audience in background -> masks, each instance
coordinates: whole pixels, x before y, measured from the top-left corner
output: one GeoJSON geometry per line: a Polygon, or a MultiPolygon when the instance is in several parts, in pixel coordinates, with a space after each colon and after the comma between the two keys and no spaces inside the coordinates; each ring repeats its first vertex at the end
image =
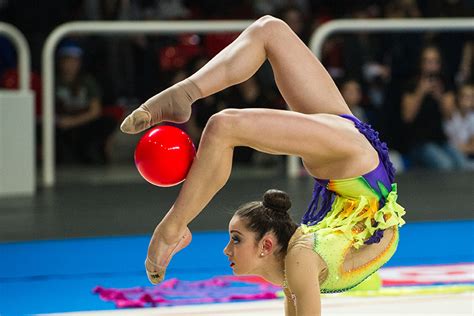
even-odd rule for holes
{"type": "MultiPolygon", "coordinates": [[[[463,154],[472,155],[466,132],[473,129],[467,97],[473,79],[474,45],[470,33],[362,33],[330,36],[325,42],[322,51],[321,61],[336,81],[348,78],[341,87],[342,93],[357,116],[375,126],[390,148],[400,151],[413,166],[452,169],[464,166],[463,154]],[[435,43],[439,48],[423,49],[423,68],[417,62],[423,43],[435,43]],[[444,64],[440,65],[440,55],[445,56],[444,64]],[[459,91],[456,105],[454,91],[459,91]]],[[[151,95],[170,85],[172,81],[193,72],[234,39],[238,34],[222,33],[197,34],[189,33],[176,35],[85,36],[81,41],[81,46],[87,54],[60,51],[60,62],[57,69],[64,73],[57,79],[57,108],[58,158],[64,162],[68,155],[90,163],[107,161],[107,146],[120,114],[114,120],[103,116],[101,106],[123,104],[129,111],[151,95]],[[86,70],[71,82],[63,75],[75,67],[86,70]],[[80,91],[85,91],[87,101],[76,102],[81,99],[80,91]]],[[[77,0],[56,4],[41,4],[25,16],[23,8],[29,0],[0,0],[0,19],[16,26],[25,34],[31,47],[33,72],[40,73],[41,48],[47,35],[60,23],[75,20],[138,20],[145,21],[187,19],[209,20],[222,19],[252,19],[265,14],[272,14],[284,20],[306,44],[317,26],[336,18],[404,18],[469,16],[473,8],[469,1],[458,0],[320,1],[296,0],[224,0],[220,1],[158,0],[134,1],[124,0],[77,0]],[[40,22],[31,25],[31,15],[40,16],[40,22]],[[54,6],[55,15],[37,14],[42,12],[51,13],[54,6]]],[[[277,89],[269,63],[265,63],[251,80],[217,95],[196,102],[191,120],[181,127],[186,129],[197,145],[204,125],[211,115],[227,107],[270,107],[285,110],[286,106],[277,89]]],[[[1,38],[0,42],[0,78],[7,76],[1,74],[16,59],[9,45],[1,38]]]]}
{"type": "Polygon", "coordinates": [[[467,83],[460,86],[457,95],[457,108],[452,109],[444,123],[444,127],[449,139],[450,143],[462,152],[469,161],[470,167],[473,168],[474,158],[474,84],[470,83],[470,84],[467,83]]]}
{"type": "Polygon", "coordinates": [[[447,170],[464,168],[464,160],[462,154],[448,142],[443,127],[443,119],[455,108],[455,99],[452,85],[442,72],[442,59],[438,48],[434,46],[427,46],[422,50],[419,67],[419,72],[403,93],[401,106],[402,118],[407,128],[406,138],[410,140],[410,154],[414,162],[428,168],[447,170]]]}
{"type": "Polygon", "coordinates": [[[58,51],[58,72],[56,80],[56,102],[55,106],[56,118],[56,149],[58,162],[75,162],[91,164],[104,164],[108,162],[107,147],[110,136],[116,127],[116,123],[112,118],[102,115],[101,93],[96,81],[92,76],[82,72],[81,67],[83,51],[78,45],[71,42],[61,45],[58,51]]]}

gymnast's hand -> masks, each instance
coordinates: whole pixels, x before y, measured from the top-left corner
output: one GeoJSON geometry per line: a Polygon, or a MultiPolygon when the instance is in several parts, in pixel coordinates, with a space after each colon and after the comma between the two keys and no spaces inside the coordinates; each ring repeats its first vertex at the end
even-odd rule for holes
{"type": "Polygon", "coordinates": [[[191,104],[202,97],[200,90],[191,80],[186,79],[178,83],[163,91],[147,100],[147,101],[125,118],[120,127],[123,133],[135,134],[140,132],[163,121],[168,121],[178,123],[183,123],[189,120],[191,113],[191,104]]]}

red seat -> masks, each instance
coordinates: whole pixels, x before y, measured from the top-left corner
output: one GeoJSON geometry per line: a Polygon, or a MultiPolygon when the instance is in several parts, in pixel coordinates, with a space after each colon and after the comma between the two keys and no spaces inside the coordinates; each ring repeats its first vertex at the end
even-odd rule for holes
{"type": "Polygon", "coordinates": [[[116,122],[121,122],[123,118],[125,113],[125,109],[122,106],[118,105],[114,105],[110,106],[107,106],[103,107],[102,112],[103,115],[106,116],[113,118],[116,122]]]}

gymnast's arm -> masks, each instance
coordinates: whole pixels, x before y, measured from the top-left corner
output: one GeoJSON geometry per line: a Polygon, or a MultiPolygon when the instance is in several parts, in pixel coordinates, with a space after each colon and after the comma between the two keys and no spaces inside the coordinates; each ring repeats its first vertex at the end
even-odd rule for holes
{"type": "Polygon", "coordinates": [[[80,114],[74,115],[62,115],[58,116],[57,121],[58,127],[65,129],[76,127],[87,123],[92,121],[100,117],[102,107],[100,99],[96,97],[91,99],[89,109],[85,112],[80,114]]]}
{"type": "MultiPolygon", "coordinates": [[[[285,266],[288,285],[289,289],[296,297],[296,316],[310,316],[321,315],[321,305],[319,279],[319,274],[322,268],[321,260],[313,250],[306,248],[296,246],[289,250],[285,260],[285,266]]],[[[292,304],[291,298],[288,298],[288,304],[292,304]]]]}

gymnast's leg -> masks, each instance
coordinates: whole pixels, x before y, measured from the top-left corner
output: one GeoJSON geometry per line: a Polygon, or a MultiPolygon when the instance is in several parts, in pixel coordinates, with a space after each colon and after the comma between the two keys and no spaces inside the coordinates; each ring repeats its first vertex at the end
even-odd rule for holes
{"type": "Polygon", "coordinates": [[[264,16],[245,29],[237,39],[220,52],[203,67],[190,77],[151,98],[124,120],[121,127],[124,132],[131,133],[137,133],[163,120],[182,122],[189,120],[191,109],[191,104],[197,99],[211,95],[233,85],[243,82],[252,76],[260,67],[267,58],[272,66],[278,88],[291,109],[295,111],[307,114],[321,113],[342,114],[351,114],[336,86],[325,69],[313,54],[289,27],[286,23],[270,16],[264,16]]]}
{"type": "Polygon", "coordinates": [[[363,174],[372,168],[370,159],[362,159],[366,150],[359,135],[349,123],[341,122],[337,116],[323,115],[308,115],[296,112],[264,109],[247,109],[241,110],[227,109],[211,117],[204,131],[196,157],[175,203],[156,229],[149,246],[146,267],[153,283],[160,282],[164,275],[165,268],[174,249],[187,230],[186,226],[198,215],[227,181],[231,171],[233,150],[235,146],[247,146],[266,153],[295,155],[301,157],[311,174],[318,177],[325,177],[329,174],[342,178],[363,174]]]}

